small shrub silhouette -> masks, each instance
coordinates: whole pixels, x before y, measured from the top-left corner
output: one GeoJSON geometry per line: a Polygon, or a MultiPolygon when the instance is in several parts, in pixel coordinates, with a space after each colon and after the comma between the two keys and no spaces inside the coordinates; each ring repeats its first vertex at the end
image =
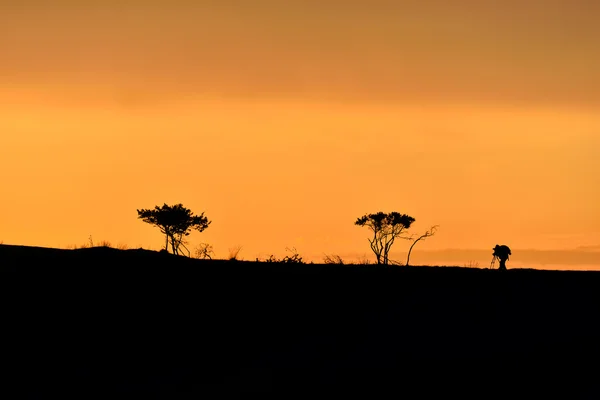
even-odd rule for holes
{"type": "Polygon", "coordinates": [[[279,259],[273,255],[270,255],[264,262],[270,263],[274,263],[297,264],[305,264],[303,260],[302,255],[301,257],[295,247],[290,249],[286,247],[286,251],[288,251],[292,254],[279,259]]]}
{"type": "Polygon", "coordinates": [[[202,243],[196,247],[194,256],[198,259],[207,259],[211,260],[213,255],[214,255],[214,251],[213,246],[207,243],[202,243]]]}
{"type": "Polygon", "coordinates": [[[366,254],[365,255],[358,257],[358,258],[355,264],[354,262],[353,264],[360,265],[370,265],[371,263],[366,254]]]}
{"type": "Polygon", "coordinates": [[[238,261],[239,259],[239,254],[242,249],[243,246],[239,245],[233,247],[228,249],[229,253],[228,260],[233,261],[238,261]]]}
{"type": "Polygon", "coordinates": [[[325,254],[323,261],[326,264],[331,264],[344,265],[344,262],[341,256],[337,255],[336,254],[332,255],[325,254]]]}

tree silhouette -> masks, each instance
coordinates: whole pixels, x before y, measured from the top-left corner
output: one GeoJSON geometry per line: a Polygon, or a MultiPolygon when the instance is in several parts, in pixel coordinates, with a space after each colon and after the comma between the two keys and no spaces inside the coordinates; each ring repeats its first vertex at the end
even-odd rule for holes
{"type": "Polygon", "coordinates": [[[196,247],[195,252],[195,257],[199,259],[207,259],[211,260],[212,259],[212,255],[214,255],[214,251],[213,246],[207,243],[202,243],[196,247]]]}
{"type": "Polygon", "coordinates": [[[373,239],[368,239],[372,250],[376,257],[377,263],[387,265],[389,262],[389,251],[396,238],[401,237],[408,240],[409,238],[401,236],[404,230],[410,228],[411,224],[416,220],[413,217],[395,212],[387,213],[379,212],[372,214],[367,214],[357,219],[354,224],[362,227],[366,226],[373,231],[373,239]]]}
{"type": "Polygon", "coordinates": [[[440,226],[436,225],[430,228],[430,229],[420,236],[416,238],[412,238],[410,239],[414,241],[413,242],[409,249],[407,257],[406,266],[409,266],[409,263],[412,250],[416,243],[421,240],[425,240],[425,239],[434,235],[439,227],[440,226]]]}
{"type": "Polygon", "coordinates": [[[211,223],[202,213],[199,215],[193,215],[192,211],[186,208],[181,204],[170,206],[165,203],[162,207],[157,206],[153,209],[137,209],[138,217],[144,221],[159,228],[162,233],[166,235],[165,250],[168,251],[170,242],[173,254],[180,254],[180,246],[186,247],[183,243],[183,238],[189,235],[191,230],[204,231],[211,223]]]}

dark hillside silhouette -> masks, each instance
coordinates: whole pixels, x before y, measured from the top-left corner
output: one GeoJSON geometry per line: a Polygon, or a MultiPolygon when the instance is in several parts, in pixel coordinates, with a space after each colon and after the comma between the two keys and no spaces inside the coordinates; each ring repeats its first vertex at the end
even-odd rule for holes
{"type": "Polygon", "coordinates": [[[502,273],[496,270],[449,267],[411,267],[320,265],[290,263],[201,260],[145,250],[118,250],[106,248],[63,250],[0,245],[0,260],[3,332],[2,367],[3,392],[13,386],[30,397],[47,398],[54,393],[82,398],[120,394],[158,398],[230,398],[253,393],[274,398],[303,397],[320,394],[360,393],[368,398],[381,398],[385,393],[413,398],[547,398],[595,398],[600,392],[596,364],[600,356],[600,273],[523,270],[512,269],[502,273]]]}

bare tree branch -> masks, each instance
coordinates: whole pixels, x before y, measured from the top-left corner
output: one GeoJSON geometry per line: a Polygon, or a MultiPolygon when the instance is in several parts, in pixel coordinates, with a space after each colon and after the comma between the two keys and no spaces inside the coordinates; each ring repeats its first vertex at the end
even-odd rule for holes
{"type": "Polygon", "coordinates": [[[437,225],[433,226],[427,231],[416,239],[411,239],[414,241],[413,242],[409,249],[407,259],[406,266],[407,266],[411,265],[409,263],[412,250],[416,243],[421,240],[425,240],[425,239],[434,235],[439,227],[440,226],[437,225]]]}

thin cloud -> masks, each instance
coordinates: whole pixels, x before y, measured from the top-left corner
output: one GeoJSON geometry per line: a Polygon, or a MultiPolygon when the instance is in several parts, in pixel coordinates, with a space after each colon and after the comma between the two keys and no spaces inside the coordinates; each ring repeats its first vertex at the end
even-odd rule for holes
{"type": "Polygon", "coordinates": [[[578,246],[577,248],[578,250],[589,251],[600,251],[600,245],[586,245],[584,246],[578,246]]]}
{"type": "MultiPolygon", "coordinates": [[[[522,267],[550,265],[555,265],[567,267],[590,266],[595,266],[600,270],[600,246],[589,246],[593,247],[594,251],[589,251],[589,249],[555,250],[513,249],[508,265],[518,265],[522,267]]],[[[460,249],[426,250],[414,251],[411,257],[412,264],[419,265],[456,265],[461,266],[466,265],[472,262],[477,262],[481,268],[489,265],[492,259],[492,250],[470,249],[460,249]]],[[[391,258],[402,262],[406,260],[406,253],[399,252],[394,254],[391,258]]],[[[365,255],[364,253],[348,254],[345,257],[352,258],[359,258],[365,255]]]]}
{"type": "Polygon", "coordinates": [[[600,70],[600,58],[594,50],[600,29],[592,2],[566,2],[559,8],[535,2],[519,2],[520,15],[515,15],[513,6],[504,2],[493,7],[474,6],[473,2],[453,2],[451,8],[444,2],[376,2],[377,6],[360,2],[311,1],[291,1],[282,2],[204,2],[199,6],[155,2],[150,5],[133,7],[103,2],[102,8],[67,6],[58,9],[8,8],[0,14],[1,84],[34,84],[43,89],[54,83],[58,95],[63,88],[75,87],[70,96],[94,95],[104,87],[112,88],[103,95],[125,104],[170,101],[186,96],[207,95],[253,98],[408,103],[416,102],[589,105],[600,105],[600,84],[596,71],[600,70]]]}

